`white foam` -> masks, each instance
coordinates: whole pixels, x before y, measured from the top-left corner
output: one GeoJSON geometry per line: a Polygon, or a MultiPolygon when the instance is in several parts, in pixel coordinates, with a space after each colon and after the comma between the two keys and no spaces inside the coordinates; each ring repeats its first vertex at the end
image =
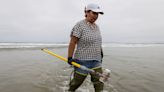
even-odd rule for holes
{"type": "Polygon", "coordinates": [[[145,43],[141,44],[138,44],[134,43],[136,44],[130,43],[125,44],[127,43],[105,43],[101,46],[106,47],[149,47],[160,46],[164,46],[164,44],[143,44],[145,43]]]}
{"type": "Polygon", "coordinates": [[[62,46],[68,46],[68,44],[64,44],[54,43],[0,43],[0,48],[30,48],[43,47],[62,47],[60,46],[64,47],[62,46]]]}

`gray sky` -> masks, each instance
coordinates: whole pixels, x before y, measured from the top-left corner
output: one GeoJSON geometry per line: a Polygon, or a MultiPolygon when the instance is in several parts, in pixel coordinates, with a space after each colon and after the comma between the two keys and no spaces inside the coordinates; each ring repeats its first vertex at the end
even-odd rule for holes
{"type": "Polygon", "coordinates": [[[104,11],[105,15],[100,15],[98,20],[96,22],[100,27],[103,39],[103,42],[120,42],[125,43],[123,42],[136,43],[164,43],[164,17],[163,19],[164,13],[164,0],[0,0],[0,42],[68,42],[70,38],[69,37],[70,32],[75,23],[83,19],[84,19],[84,7],[89,3],[94,3],[99,4],[104,11]]]}

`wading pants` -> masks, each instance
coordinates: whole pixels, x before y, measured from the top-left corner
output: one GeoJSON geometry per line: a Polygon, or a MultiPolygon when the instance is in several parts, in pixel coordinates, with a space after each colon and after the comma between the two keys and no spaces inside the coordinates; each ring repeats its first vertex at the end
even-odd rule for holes
{"type": "MultiPolygon", "coordinates": [[[[71,92],[75,92],[75,91],[83,82],[87,76],[82,75],[75,72],[74,75],[73,79],[71,80],[69,86],[69,90],[67,91],[71,92]]],[[[99,80],[100,77],[96,75],[92,74],[91,75],[91,80],[94,86],[95,92],[101,92],[103,89],[104,84],[101,82],[99,80]]],[[[94,71],[98,72],[102,73],[102,68],[93,69],[96,70],[94,71]]]]}

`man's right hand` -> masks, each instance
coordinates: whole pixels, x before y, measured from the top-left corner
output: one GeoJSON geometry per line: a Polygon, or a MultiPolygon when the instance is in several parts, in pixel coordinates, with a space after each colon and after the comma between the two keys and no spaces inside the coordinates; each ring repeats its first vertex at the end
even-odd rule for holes
{"type": "Polygon", "coordinates": [[[73,58],[72,57],[68,57],[68,62],[66,62],[70,65],[72,65],[72,62],[75,62],[73,58]]]}

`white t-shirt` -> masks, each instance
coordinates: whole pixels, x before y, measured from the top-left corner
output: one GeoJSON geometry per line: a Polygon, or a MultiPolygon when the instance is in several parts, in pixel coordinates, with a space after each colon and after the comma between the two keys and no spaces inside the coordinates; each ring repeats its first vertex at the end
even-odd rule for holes
{"type": "Polygon", "coordinates": [[[101,34],[99,28],[96,24],[92,24],[86,21],[87,20],[83,20],[77,23],[76,24],[73,28],[71,34],[71,36],[75,36],[75,37],[79,38],[79,40],[77,44],[77,46],[75,50],[74,57],[75,59],[84,60],[96,60],[101,61],[101,49],[102,41],[101,34]]]}

